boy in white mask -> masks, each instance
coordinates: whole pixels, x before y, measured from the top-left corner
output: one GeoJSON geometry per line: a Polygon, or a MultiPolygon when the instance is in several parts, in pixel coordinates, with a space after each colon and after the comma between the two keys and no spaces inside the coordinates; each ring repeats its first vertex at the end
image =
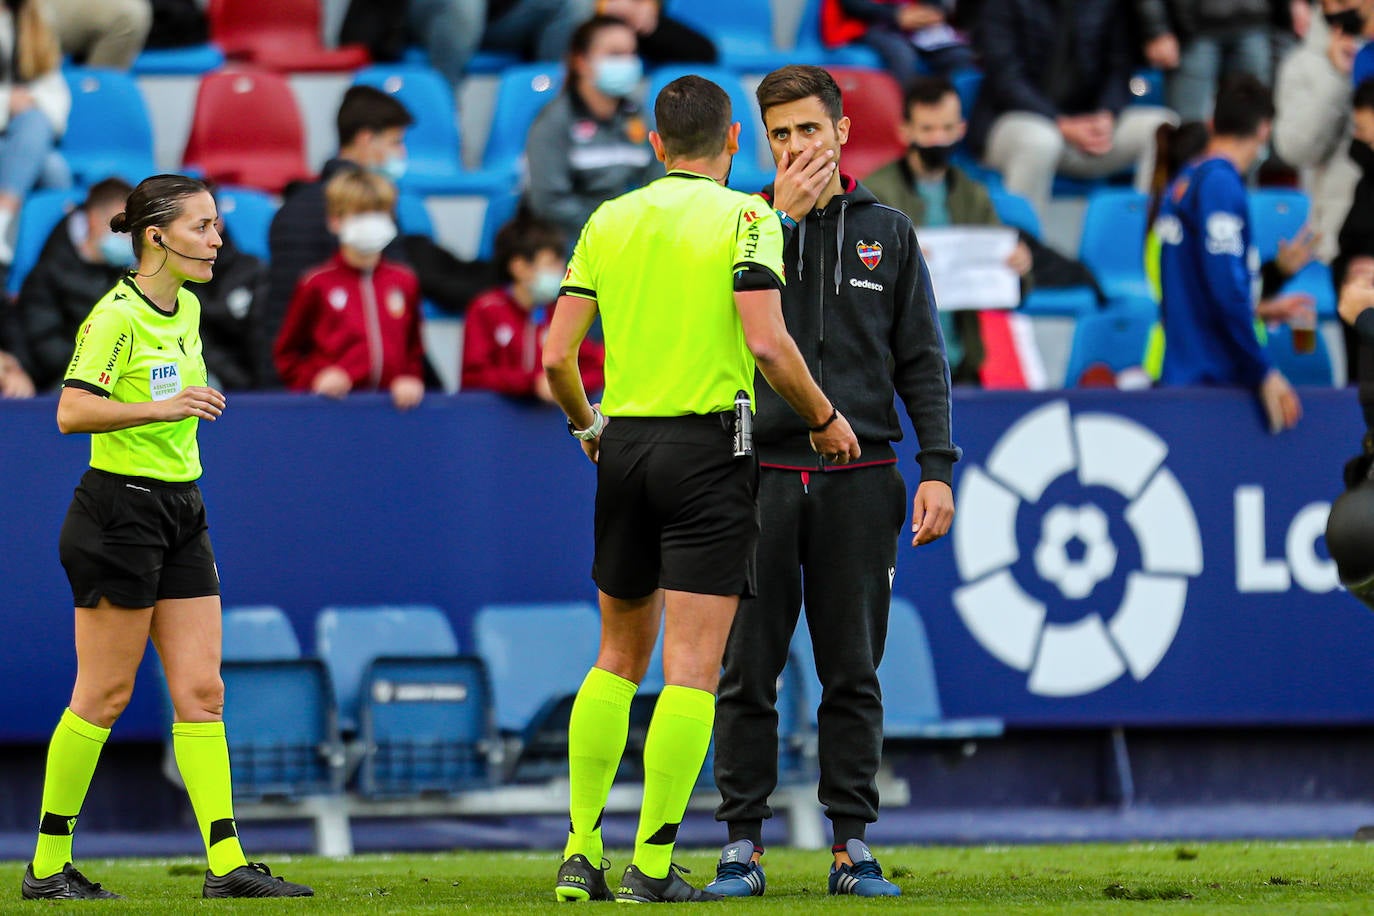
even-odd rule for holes
{"type": "MultiPolygon", "coordinates": [[[[556,226],[539,218],[518,216],[500,229],[494,240],[494,264],[508,282],[475,296],[465,316],[461,390],[486,390],[514,396],[536,397],[549,403],[553,400],[540,357],[567,266],[565,237],[556,226]]],[[[579,366],[585,388],[593,393],[604,388],[604,345],[584,339],[579,352],[579,366]]]]}
{"type": "Polygon", "coordinates": [[[333,259],[301,276],[273,350],[277,371],[288,388],[340,399],[353,390],[388,391],[397,409],[408,410],[423,400],[423,350],[420,332],[420,296],[417,278],[409,268],[382,258],[382,252],[398,232],[393,217],[397,189],[386,177],[371,171],[349,170],[334,176],[324,187],[328,228],[339,240],[339,248],[333,259]]]}

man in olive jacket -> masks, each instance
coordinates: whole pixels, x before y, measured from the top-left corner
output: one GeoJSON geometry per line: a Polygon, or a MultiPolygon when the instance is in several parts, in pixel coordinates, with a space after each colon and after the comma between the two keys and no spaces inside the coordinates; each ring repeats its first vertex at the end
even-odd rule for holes
{"type": "MultiPolygon", "coordinates": [[[[966,128],[957,91],[944,77],[920,77],[910,83],[904,101],[905,118],[901,130],[909,146],[908,154],[875,171],[864,183],[880,201],[905,213],[918,228],[952,225],[1002,225],[986,187],[950,162],[954,146],[963,138],[966,128]]],[[[953,380],[957,384],[977,385],[985,355],[976,311],[940,312],[940,318],[953,380]]],[[[1032,264],[1032,254],[1024,241],[1019,241],[1006,263],[1023,278],[1023,290],[1028,282],[1032,264]]]]}

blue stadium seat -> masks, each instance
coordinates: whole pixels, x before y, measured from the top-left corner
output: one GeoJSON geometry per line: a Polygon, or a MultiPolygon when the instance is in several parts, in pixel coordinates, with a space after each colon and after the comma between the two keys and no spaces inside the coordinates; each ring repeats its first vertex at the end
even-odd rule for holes
{"type": "Polygon", "coordinates": [[[1166,103],[1164,87],[1164,75],[1161,70],[1151,67],[1144,67],[1136,71],[1132,76],[1129,84],[1132,97],[1131,104],[1164,107],[1166,103]]]}
{"type": "Polygon", "coordinates": [[[6,288],[11,295],[17,295],[24,279],[36,263],[46,240],[61,219],[84,200],[84,193],[76,190],[37,190],[26,196],[19,216],[14,256],[9,271],[6,288]]]}
{"type": "Polygon", "coordinates": [[[1065,387],[1074,387],[1088,367],[1097,363],[1105,364],[1114,372],[1143,365],[1151,332],[1159,318],[1158,307],[1151,298],[1137,298],[1114,302],[1105,310],[1083,315],[1077,320],[1065,375],[1065,387]]]}
{"type": "Polygon", "coordinates": [[[760,168],[761,146],[764,142],[755,103],[745,91],[737,75],[729,69],[701,65],[659,67],[651,74],[644,108],[651,113],[657,96],[667,84],[684,75],[692,74],[710,80],[725,89],[731,100],[734,120],[741,122],[740,149],[733,162],[729,183],[731,187],[749,193],[757,192],[773,181],[774,173],[760,168]]]}
{"type": "Polygon", "coordinates": [[[233,766],[234,798],[294,797],[338,791],[342,784],[344,759],[328,672],[318,659],[288,659],[272,661],[225,661],[220,668],[225,688],[225,728],[233,766]]]}
{"type": "Polygon", "coordinates": [[[290,620],[280,608],[272,606],[225,608],[222,617],[222,657],[224,661],[244,662],[293,660],[301,657],[300,644],[290,620]]]}
{"type": "Polygon", "coordinates": [[[144,49],[135,60],[131,72],[136,76],[177,75],[196,75],[219,69],[225,65],[225,55],[217,46],[211,43],[182,47],[151,49],[144,49]]]}
{"type": "Polygon", "coordinates": [[[1000,736],[1005,728],[1001,719],[988,717],[949,719],[944,717],[939,697],[934,664],[924,627],[916,608],[910,602],[898,597],[892,597],[884,662],[878,669],[884,697],[884,736],[888,738],[917,739],[959,739],[1000,736]]]}
{"type": "Polygon", "coordinates": [[[1145,272],[1144,251],[1148,213],[1148,197],[1131,189],[1106,188],[1096,191],[1089,197],[1082,225],[1079,259],[1095,276],[1103,292],[1109,299],[1123,297],[1152,297],[1152,291],[1145,272]]]}
{"type": "Polygon", "coordinates": [[[477,254],[479,259],[490,260],[494,253],[494,238],[499,229],[515,216],[519,207],[520,197],[518,192],[511,190],[491,194],[488,198],[487,208],[484,217],[482,232],[477,254]]]}
{"type": "Polygon", "coordinates": [[[665,9],[666,14],[709,36],[717,47],[721,64],[738,72],[765,73],[795,61],[793,54],[774,47],[771,4],[766,2],[739,2],[735,0],[668,0],[665,9]]]}
{"type": "Polygon", "coordinates": [[[418,194],[402,192],[398,197],[396,208],[396,216],[399,229],[404,235],[418,235],[433,237],[434,229],[432,218],[425,204],[424,198],[418,194]]]}
{"type": "Polygon", "coordinates": [[[269,232],[271,221],[277,210],[277,202],[271,195],[257,189],[232,186],[225,186],[217,189],[216,202],[227,228],[238,248],[265,261],[270,259],[269,232]]]}
{"type": "Polygon", "coordinates": [[[1297,189],[1281,188],[1260,188],[1249,193],[1248,198],[1252,242],[1256,246],[1262,262],[1271,261],[1277,254],[1280,240],[1295,239],[1308,220],[1309,200],[1305,193],[1297,189]]]}
{"type": "Polygon", "coordinates": [[[1041,224],[1038,216],[1029,200],[999,186],[990,186],[988,189],[991,200],[999,218],[1003,224],[1015,227],[1036,238],[1041,238],[1041,224]]]}
{"type": "Polygon", "coordinates": [[[400,182],[401,190],[421,194],[454,194],[485,193],[506,182],[486,172],[468,172],[462,167],[461,146],[455,102],[451,86],[438,72],[426,66],[402,65],[376,65],[357,71],[354,84],[374,87],[396,97],[411,113],[415,120],[406,133],[407,169],[400,182]]]}
{"type": "Polygon", "coordinates": [[[883,68],[883,61],[873,49],[862,43],[853,43],[837,48],[827,48],[821,40],[820,27],[820,12],[822,0],[804,0],[793,49],[788,52],[789,62],[833,66],[883,68]]]}
{"type": "Polygon", "coordinates": [[[437,607],[419,605],[400,606],[332,607],[323,609],[316,619],[316,651],[327,667],[338,699],[340,726],[345,732],[357,730],[362,684],[368,665],[378,657],[423,657],[454,656],[458,655],[458,644],[448,619],[437,607]]]}
{"type": "Polygon", "coordinates": [[[1316,342],[1315,350],[1309,354],[1299,354],[1294,351],[1291,330],[1286,324],[1268,330],[1265,350],[1271,364],[1281,372],[1294,385],[1330,387],[1334,385],[1334,373],[1331,355],[1323,334],[1318,330],[1315,336],[1316,342]]]}
{"type": "Polygon", "coordinates": [[[120,71],[80,67],[68,67],[63,70],[71,92],[72,106],[67,127],[59,146],[79,184],[88,186],[114,174],[134,184],[158,172],[155,162],[152,128],[144,100],[136,83],[130,75],[120,71]]]}
{"type": "Polygon", "coordinates": [[[972,114],[983,82],[984,75],[981,70],[974,68],[964,68],[949,74],[949,80],[953,85],[960,100],[963,115],[966,121],[972,114]]]}
{"type": "Polygon", "coordinates": [[[1336,316],[1337,296],[1330,267],[1322,262],[1314,260],[1306,265],[1281,286],[1281,293],[1303,293],[1312,297],[1316,313],[1319,318],[1336,316]]]}
{"type": "Polygon", "coordinates": [[[545,63],[513,67],[502,73],[498,87],[493,119],[483,157],[483,169],[513,177],[519,173],[530,126],[544,106],[562,90],[563,69],[555,64],[545,63]]]}
{"type": "Polygon", "coordinates": [[[552,702],[575,693],[597,657],[600,625],[598,612],[587,602],[520,605],[496,605],[480,608],[472,624],[477,652],[487,665],[494,689],[497,727],[505,733],[521,733],[552,702]]]}
{"type": "Polygon", "coordinates": [[[479,657],[463,656],[447,658],[375,658],[363,679],[360,741],[366,750],[358,774],[360,793],[368,797],[412,795],[428,792],[448,792],[490,784],[493,775],[489,765],[495,738],[491,715],[492,699],[485,667],[479,657]]]}

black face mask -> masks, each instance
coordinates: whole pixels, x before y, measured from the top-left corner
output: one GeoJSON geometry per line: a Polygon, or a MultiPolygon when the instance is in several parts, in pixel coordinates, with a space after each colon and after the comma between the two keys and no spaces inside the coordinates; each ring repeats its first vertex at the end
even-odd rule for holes
{"type": "Polygon", "coordinates": [[[1374,176],[1374,148],[1358,139],[1352,139],[1349,150],[1349,155],[1352,161],[1368,176],[1374,176]]]}
{"type": "Polygon", "coordinates": [[[1336,13],[1325,13],[1324,18],[1331,29],[1338,29],[1345,34],[1353,36],[1361,34],[1365,24],[1364,18],[1358,9],[1349,9],[1336,13]]]}
{"type": "Polygon", "coordinates": [[[954,144],[927,146],[911,143],[908,148],[917,154],[925,168],[932,171],[944,169],[949,165],[954,148],[954,144]]]}

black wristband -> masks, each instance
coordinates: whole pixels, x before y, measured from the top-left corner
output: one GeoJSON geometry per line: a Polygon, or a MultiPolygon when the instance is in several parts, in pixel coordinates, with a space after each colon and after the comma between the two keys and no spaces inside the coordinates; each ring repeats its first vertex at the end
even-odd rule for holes
{"type": "Polygon", "coordinates": [[[839,412],[837,408],[832,406],[832,412],[828,419],[820,425],[808,427],[810,432],[822,432],[828,428],[839,416],[839,412]]]}

